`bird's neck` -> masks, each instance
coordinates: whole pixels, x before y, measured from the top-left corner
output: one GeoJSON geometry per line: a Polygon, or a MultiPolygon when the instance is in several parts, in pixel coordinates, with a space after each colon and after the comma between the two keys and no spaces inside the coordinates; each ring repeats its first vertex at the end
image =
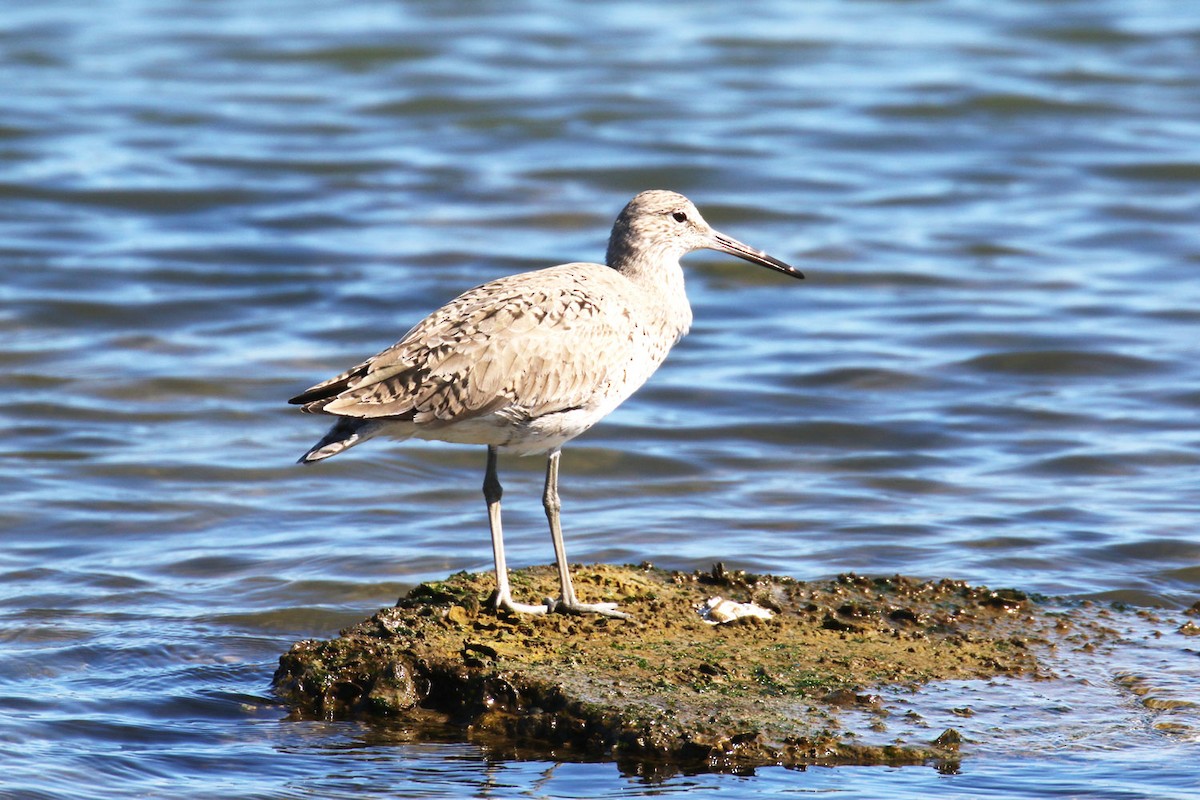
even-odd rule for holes
{"type": "Polygon", "coordinates": [[[646,248],[629,251],[614,250],[611,246],[608,253],[608,265],[636,285],[651,306],[654,317],[677,337],[681,337],[689,330],[692,320],[692,312],[686,295],[684,277],[678,254],[646,248]]]}

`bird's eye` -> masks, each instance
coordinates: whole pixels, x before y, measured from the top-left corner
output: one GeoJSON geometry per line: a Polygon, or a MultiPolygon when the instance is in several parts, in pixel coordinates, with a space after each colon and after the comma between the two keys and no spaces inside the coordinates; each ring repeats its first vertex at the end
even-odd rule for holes
{"type": "Polygon", "coordinates": [[[673,219],[677,222],[681,223],[686,222],[688,218],[686,213],[682,211],[677,211],[672,214],[673,219]]]}

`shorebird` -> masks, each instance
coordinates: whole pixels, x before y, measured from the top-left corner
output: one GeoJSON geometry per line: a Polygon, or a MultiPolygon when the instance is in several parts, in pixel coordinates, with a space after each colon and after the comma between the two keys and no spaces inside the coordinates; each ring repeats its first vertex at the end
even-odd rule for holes
{"type": "Polygon", "coordinates": [[[332,429],[298,461],[305,464],[329,458],[376,435],[487,445],[484,488],[498,585],[491,601],[497,609],[520,613],[590,613],[625,618],[614,603],[580,603],[573,588],[561,530],[558,476],[561,447],[605,417],[646,381],[692,324],[692,312],[685,293],[680,257],[699,249],[717,250],[799,279],[805,277],[798,269],[711,228],[691,201],[671,191],[651,190],[637,194],[618,215],[609,239],[605,264],[576,262],[504,277],[466,291],[418,323],[398,343],[345,372],[310,388],[288,401],[309,412],[336,416],[332,429]],[[502,535],[497,457],[499,451],[547,456],[543,501],[550,528],[560,584],[560,597],[535,605],[515,602],[511,596],[502,535]]]}

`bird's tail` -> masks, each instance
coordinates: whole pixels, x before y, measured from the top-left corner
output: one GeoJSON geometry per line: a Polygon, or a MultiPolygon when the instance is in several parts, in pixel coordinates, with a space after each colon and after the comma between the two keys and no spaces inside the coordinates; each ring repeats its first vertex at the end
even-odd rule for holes
{"type": "Polygon", "coordinates": [[[378,434],[383,427],[381,423],[373,420],[345,417],[339,417],[324,437],[299,459],[298,463],[304,464],[318,461],[331,457],[378,434]]]}

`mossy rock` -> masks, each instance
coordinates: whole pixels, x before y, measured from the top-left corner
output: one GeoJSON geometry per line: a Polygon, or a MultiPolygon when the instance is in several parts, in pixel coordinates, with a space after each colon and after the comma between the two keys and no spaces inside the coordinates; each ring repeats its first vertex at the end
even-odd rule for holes
{"type": "MultiPolygon", "coordinates": [[[[298,716],[324,718],[400,718],[408,725],[443,732],[450,726],[467,739],[564,757],[605,758],[657,768],[740,770],[762,765],[953,763],[961,741],[953,729],[925,742],[868,744],[841,723],[848,710],[881,719],[889,714],[872,690],[895,685],[917,687],[931,681],[1040,673],[1030,641],[1051,635],[1057,620],[1019,592],[972,587],[957,581],[843,576],[822,583],[727,572],[718,565],[709,573],[684,574],[643,567],[590,566],[573,568],[578,592],[584,601],[616,601],[633,620],[571,615],[514,616],[489,607],[493,576],[458,573],[441,582],[420,585],[397,603],[329,641],[301,641],[282,657],[273,685],[298,716]],[[742,602],[752,601],[775,612],[769,621],[750,617],[717,626],[703,621],[696,607],[715,595],[742,602]]],[[[554,594],[557,578],[550,567],[513,571],[514,594],[526,600],[554,594]]]]}

